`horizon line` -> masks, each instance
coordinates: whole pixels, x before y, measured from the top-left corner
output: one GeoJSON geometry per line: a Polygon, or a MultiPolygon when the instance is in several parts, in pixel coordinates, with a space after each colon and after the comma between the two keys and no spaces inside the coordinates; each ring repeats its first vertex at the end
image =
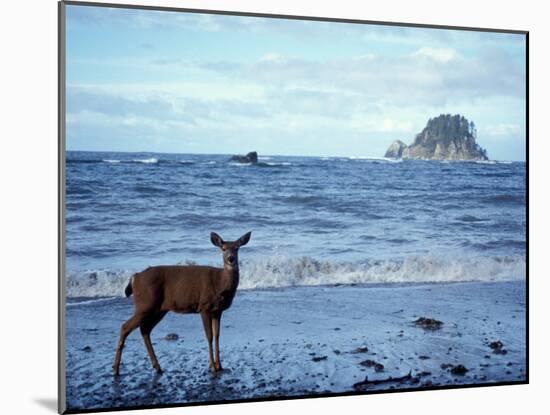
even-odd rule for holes
{"type": "MultiPolygon", "coordinates": [[[[218,156],[224,156],[245,155],[249,153],[205,153],[183,152],[172,152],[150,151],[131,151],[109,150],[84,150],[66,149],[64,153],[71,152],[105,153],[120,153],[131,154],[142,153],[157,154],[180,155],[218,156]]],[[[321,158],[325,157],[338,158],[388,159],[392,159],[383,156],[361,155],[309,155],[287,154],[261,154],[257,151],[259,157],[292,157],[315,158],[321,158]]],[[[505,162],[521,162],[525,163],[526,159],[492,159],[490,157],[488,161],[505,162]]],[[[444,159],[440,160],[423,160],[426,161],[476,161],[474,160],[451,160],[444,159]]],[[[412,161],[417,159],[408,159],[412,161]]]]}

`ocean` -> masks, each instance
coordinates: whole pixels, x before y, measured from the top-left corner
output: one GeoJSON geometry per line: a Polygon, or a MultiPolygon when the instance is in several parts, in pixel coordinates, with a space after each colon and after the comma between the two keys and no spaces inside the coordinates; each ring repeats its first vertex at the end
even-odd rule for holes
{"type": "Polygon", "coordinates": [[[67,151],[66,157],[66,261],[68,302],[109,297],[121,297],[129,276],[151,265],[192,263],[222,266],[221,253],[210,242],[210,231],[218,232],[225,240],[233,240],[252,230],[251,242],[240,250],[241,290],[270,288],[351,284],[390,284],[523,280],[526,276],[526,164],[522,162],[449,162],[351,157],[317,157],[261,156],[257,165],[230,162],[228,155],[92,152],[67,151]]]}

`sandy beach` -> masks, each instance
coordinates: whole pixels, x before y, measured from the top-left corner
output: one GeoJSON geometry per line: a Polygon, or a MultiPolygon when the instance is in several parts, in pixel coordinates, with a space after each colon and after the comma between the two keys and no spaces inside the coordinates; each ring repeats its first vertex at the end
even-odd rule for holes
{"type": "Polygon", "coordinates": [[[398,285],[343,285],[238,291],[233,306],[222,316],[221,357],[224,370],[216,375],[208,371],[206,344],[199,315],[168,314],[152,333],[152,339],[163,373],[157,376],[151,366],[138,329],[129,336],[123,356],[120,377],[112,376],[111,366],[120,325],[132,312],[132,300],[119,298],[72,302],[67,307],[67,401],[69,410],[267,398],[276,397],[459,385],[526,381],[525,281],[501,282],[398,285]],[[442,325],[423,327],[414,322],[423,317],[438,320],[442,325]],[[177,340],[167,340],[166,335],[176,333],[177,340]]]}

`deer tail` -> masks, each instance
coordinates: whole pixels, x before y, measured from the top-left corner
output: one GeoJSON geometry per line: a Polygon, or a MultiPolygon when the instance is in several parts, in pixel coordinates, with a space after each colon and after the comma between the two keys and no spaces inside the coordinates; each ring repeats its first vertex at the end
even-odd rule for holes
{"type": "Polygon", "coordinates": [[[134,277],[132,276],[129,281],[126,287],[124,292],[125,292],[126,297],[130,297],[132,295],[133,291],[132,285],[134,277]]]}

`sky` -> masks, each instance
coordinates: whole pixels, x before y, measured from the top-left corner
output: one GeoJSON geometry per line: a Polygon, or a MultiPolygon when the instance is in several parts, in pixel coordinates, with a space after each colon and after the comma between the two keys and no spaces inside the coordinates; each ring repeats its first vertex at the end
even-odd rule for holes
{"type": "Polygon", "coordinates": [[[525,160],[526,95],[525,35],[515,34],[264,18],[68,5],[66,16],[66,126],[68,150],[222,154],[238,154],[253,151],[267,155],[342,156],[382,156],[393,141],[398,139],[410,144],[431,118],[443,114],[461,114],[477,125],[477,143],[488,150],[489,158],[499,160],[525,160]]]}

